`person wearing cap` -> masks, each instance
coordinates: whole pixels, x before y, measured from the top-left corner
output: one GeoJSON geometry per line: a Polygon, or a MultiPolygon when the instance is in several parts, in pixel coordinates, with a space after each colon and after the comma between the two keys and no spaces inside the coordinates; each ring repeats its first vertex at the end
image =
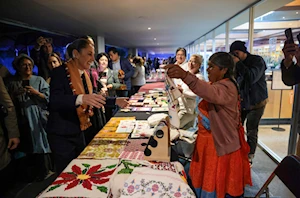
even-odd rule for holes
{"type": "MultiPolygon", "coordinates": [[[[285,85],[292,86],[300,83],[300,49],[297,44],[285,42],[284,46],[282,50],[284,54],[284,58],[281,63],[282,79],[285,85]],[[296,62],[292,61],[295,56],[296,62]]],[[[300,134],[299,125],[300,121],[298,119],[298,126],[292,126],[298,128],[298,139],[296,151],[296,155],[300,157],[300,134]]],[[[299,111],[300,110],[296,111],[299,112],[299,111]]]]}
{"type": "Polygon", "coordinates": [[[247,141],[250,147],[249,161],[252,165],[252,160],[254,156],[257,145],[258,135],[258,128],[260,120],[264,112],[268,99],[267,85],[265,78],[265,71],[267,68],[265,62],[261,56],[251,54],[248,52],[244,42],[240,41],[236,41],[231,44],[230,49],[230,53],[233,55],[233,59],[236,65],[235,72],[237,81],[240,87],[241,102],[242,114],[241,116],[243,125],[247,118],[246,126],[247,136],[247,141]]]}

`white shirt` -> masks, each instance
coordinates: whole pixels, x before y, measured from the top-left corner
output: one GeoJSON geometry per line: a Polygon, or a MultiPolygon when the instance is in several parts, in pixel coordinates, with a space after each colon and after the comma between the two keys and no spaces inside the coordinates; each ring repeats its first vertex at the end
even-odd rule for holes
{"type": "MultiPolygon", "coordinates": [[[[180,110],[186,110],[186,112],[190,114],[194,114],[196,107],[197,109],[196,99],[197,95],[189,89],[189,88],[182,80],[180,86],[181,86],[183,90],[182,95],[178,100],[180,108],[180,110]]],[[[196,73],[198,74],[194,74],[201,80],[204,80],[204,78],[200,73],[196,73]]]]}
{"type": "MultiPolygon", "coordinates": [[[[188,69],[188,62],[184,62],[181,64],[179,64],[180,67],[186,71],[190,71],[188,69]]],[[[173,79],[174,82],[176,86],[183,84],[184,84],[182,80],[180,79],[173,79]]],[[[176,62],[175,64],[177,64],[176,62]]]]}
{"type": "MultiPolygon", "coordinates": [[[[82,105],[82,102],[83,94],[79,94],[76,99],[75,105],[77,106],[82,105]]],[[[84,73],[84,70],[82,70],[78,69],[80,76],[84,73]]]]}

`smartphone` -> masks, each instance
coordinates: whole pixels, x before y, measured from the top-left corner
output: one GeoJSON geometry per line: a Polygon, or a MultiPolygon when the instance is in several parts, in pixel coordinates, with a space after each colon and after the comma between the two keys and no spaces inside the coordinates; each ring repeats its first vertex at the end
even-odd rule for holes
{"type": "Polygon", "coordinates": [[[299,48],[300,46],[300,32],[297,36],[298,44],[299,48]]]}
{"type": "Polygon", "coordinates": [[[292,30],[293,29],[289,28],[285,30],[285,35],[287,39],[288,40],[286,40],[288,44],[293,44],[294,42],[292,31],[292,30]]]}
{"type": "Polygon", "coordinates": [[[29,80],[23,80],[22,83],[23,88],[24,87],[29,86],[29,80]]]}

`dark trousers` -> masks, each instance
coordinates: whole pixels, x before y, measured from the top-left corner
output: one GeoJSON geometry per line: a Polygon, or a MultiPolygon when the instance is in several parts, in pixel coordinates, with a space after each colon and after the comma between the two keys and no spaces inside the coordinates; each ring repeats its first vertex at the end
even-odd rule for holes
{"type": "Polygon", "coordinates": [[[254,154],[257,146],[258,134],[258,128],[260,120],[264,112],[265,106],[264,106],[257,109],[249,110],[243,110],[242,113],[242,121],[243,125],[244,123],[247,118],[246,125],[247,137],[247,141],[250,147],[250,153],[248,154],[254,154]]]}
{"type": "Polygon", "coordinates": [[[133,86],[132,89],[132,94],[130,95],[133,95],[139,91],[139,89],[143,86],[133,86]]]}
{"type": "Polygon", "coordinates": [[[81,153],[85,147],[85,138],[83,132],[80,133],[76,135],[62,136],[54,134],[48,134],[48,139],[53,155],[57,173],[60,174],[67,166],[67,165],[81,153]]]}

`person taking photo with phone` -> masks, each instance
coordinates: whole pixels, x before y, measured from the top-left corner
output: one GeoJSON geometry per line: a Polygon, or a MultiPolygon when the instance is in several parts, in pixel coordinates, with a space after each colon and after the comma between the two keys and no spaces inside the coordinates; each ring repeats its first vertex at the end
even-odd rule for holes
{"type": "Polygon", "coordinates": [[[38,68],[38,76],[40,76],[44,78],[46,81],[50,76],[50,70],[48,66],[48,59],[49,55],[53,53],[53,43],[52,38],[45,38],[41,36],[36,40],[36,42],[35,47],[31,50],[30,55],[38,68]]]}
{"type": "Polygon", "coordinates": [[[241,100],[242,115],[241,116],[243,125],[246,119],[247,120],[246,125],[247,137],[247,141],[250,147],[250,152],[248,156],[250,165],[252,165],[252,161],[256,150],[258,138],[258,128],[260,120],[264,112],[268,99],[267,85],[265,77],[265,71],[267,68],[265,62],[262,57],[248,53],[245,42],[240,41],[236,41],[231,44],[230,49],[230,53],[232,53],[236,56],[232,56],[235,63],[235,72],[237,81],[239,85],[242,102],[241,100]]]}
{"type": "Polygon", "coordinates": [[[43,180],[50,172],[52,175],[52,166],[50,154],[51,152],[46,133],[47,113],[48,115],[47,107],[49,99],[49,84],[41,77],[32,75],[32,71],[34,62],[27,54],[21,54],[13,60],[13,67],[16,71],[16,74],[6,82],[7,89],[14,104],[16,110],[18,123],[20,132],[20,144],[17,150],[21,153],[20,156],[26,156],[27,160],[32,162],[34,167],[30,167],[36,171],[30,173],[31,180],[43,180]]]}
{"type": "MultiPolygon", "coordinates": [[[[291,42],[287,40],[284,45],[283,49],[282,49],[284,56],[284,58],[281,63],[282,79],[285,85],[292,86],[300,83],[300,49],[298,45],[293,42],[291,42]],[[296,61],[295,63],[293,60],[294,56],[296,61]]],[[[296,155],[300,157],[300,130],[298,130],[298,139],[296,151],[296,155]]],[[[300,126],[294,126],[297,128],[300,126]]],[[[300,40],[299,38],[299,42],[300,44],[300,40]]]]}

